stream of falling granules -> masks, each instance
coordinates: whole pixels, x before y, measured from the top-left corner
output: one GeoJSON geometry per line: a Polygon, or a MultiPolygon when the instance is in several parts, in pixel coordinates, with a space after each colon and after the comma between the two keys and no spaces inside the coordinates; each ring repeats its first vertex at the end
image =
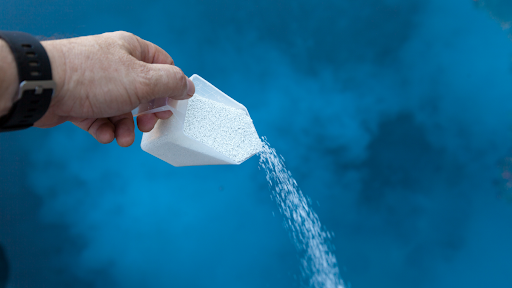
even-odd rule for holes
{"type": "Polygon", "coordinates": [[[339,270],[336,259],[329,248],[329,239],[332,235],[323,229],[319,219],[315,212],[308,206],[308,202],[302,193],[292,175],[286,168],[282,157],[278,156],[274,148],[271,148],[267,140],[263,137],[263,150],[259,153],[260,159],[259,166],[265,170],[267,180],[273,192],[273,198],[277,203],[281,212],[285,218],[285,224],[290,233],[299,252],[304,255],[301,261],[303,277],[309,279],[309,287],[318,288],[345,288],[344,284],[340,276],[339,270]]]}

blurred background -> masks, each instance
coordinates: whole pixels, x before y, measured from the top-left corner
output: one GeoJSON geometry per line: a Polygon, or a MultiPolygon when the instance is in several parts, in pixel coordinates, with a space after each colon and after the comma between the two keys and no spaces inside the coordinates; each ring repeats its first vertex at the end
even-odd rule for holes
{"type": "MultiPolygon", "coordinates": [[[[164,48],[188,76],[197,73],[248,108],[258,131],[283,155],[289,168],[325,226],[336,235],[332,241],[344,281],[352,288],[469,287],[512,287],[512,34],[512,2],[505,0],[317,0],[264,0],[232,1],[227,0],[149,1],[1,0],[0,5],[0,30],[19,30],[46,37],[75,37],[119,30],[129,31],[164,48]]],[[[68,123],[52,129],[36,129],[0,134],[0,240],[10,264],[9,287],[223,287],[300,287],[306,282],[301,278],[299,257],[289,238],[256,156],[239,166],[221,166],[176,168],[140,150],[140,131],[132,148],[98,144],[89,134],[68,123]]]]}

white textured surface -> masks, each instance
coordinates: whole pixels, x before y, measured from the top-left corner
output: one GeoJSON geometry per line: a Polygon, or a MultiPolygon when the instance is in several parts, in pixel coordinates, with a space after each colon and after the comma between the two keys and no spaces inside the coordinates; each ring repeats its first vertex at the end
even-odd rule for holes
{"type": "Polygon", "coordinates": [[[176,117],[174,116],[166,120],[159,120],[152,131],[143,134],[141,145],[142,150],[176,167],[185,166],[210,165],[217,165],[234,164],[231,160],[211,148],[184,135],[180,124],[176,117]]]}
{"type": "Polygon", "coordinates": [[[184,133],[190,137],[210,147],[228,157],[238,164],[244,161],[262,149],[262,144],[255,129],[251,119],[245,111],[228,106],[224,104],[195,95],[189,100],[184,125],[184,133]]]}
{"type": "Polygon", "coordinates": [[[172,101],[168,99],[165,102],[167,108],[172,110],[173,116],[166,120],[159,120],[152,131],[144,133],[141,145],[143,150],[175,166],[215,165],[232,164],[239,164],[260,151],[262,144],[253,125],[247,110],[244,106],[228,96],[198,75],[194,75],[190,78],[194,83],[197,92],[190,100],[172,101]],[[184,125],[187,121],[187,136],[184,132],[184,125]]]}

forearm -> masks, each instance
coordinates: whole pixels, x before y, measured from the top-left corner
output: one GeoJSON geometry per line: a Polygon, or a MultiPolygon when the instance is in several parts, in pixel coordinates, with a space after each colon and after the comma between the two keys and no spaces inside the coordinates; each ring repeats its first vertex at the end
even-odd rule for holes
{"type": "Polygon", "coordinates": [[[9,110],[12,105],[15,94],[19,85],[18,84],[17,66],[13,55],[7,43],[0,39],[0,116],[7,114],[9,110]]]}

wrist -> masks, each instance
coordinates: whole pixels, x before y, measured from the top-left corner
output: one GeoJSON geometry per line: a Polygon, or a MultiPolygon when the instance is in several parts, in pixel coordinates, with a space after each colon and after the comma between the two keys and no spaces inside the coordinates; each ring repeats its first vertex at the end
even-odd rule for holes
{"type": "Polygon", "coordinates": [[[8,113],[12,105],[19,86],[19,82],[18,78],[17,67],[14,57],[8,45],[4,40],[0,39],[0,106],[0,116],[4,115],[8,113]]]}
{"type": "Polygon", "coordinates": [[[49,58],[52,70],[52,78],[56,85],[56,87],[52,101],[51,105],[58,101],[60,97],[61,93],[63,89],[66,77],[66,65],[65,56],[62,49],[62,45],[64,40],[50,40],[48,41],[42,41],[41,44],[44,48],[49,58]]]}

